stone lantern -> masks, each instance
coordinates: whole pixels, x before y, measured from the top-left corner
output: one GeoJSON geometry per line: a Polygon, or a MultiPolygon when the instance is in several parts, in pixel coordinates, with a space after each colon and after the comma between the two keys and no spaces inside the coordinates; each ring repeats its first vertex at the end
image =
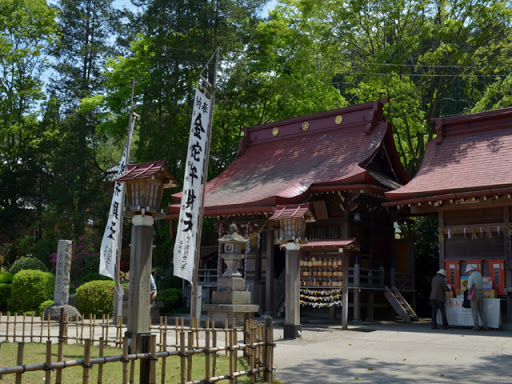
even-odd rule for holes
{"type": "Polygon", "coordinates": [[[153,234],[153,224],[155,219],[163,218],[165,214],[160,209],[160,205],[164,188],[178,186],[165,165],[165,160],[137,164],[128,164],[126,170],[116,181],[126,183],[126,206],[125,217],[132,217],[132,226],[130,261],[130,275],[128,299],[127,330],[126,334],[129,339],[137,337],[137,351],[141,351],[141,335],[147,335],[150,331],[150,285],[152,262],[153,234]]]}
{"type": "Polygon", "coordinates": [[[204,308],[210,316],[222,322],[227,316],[230,322],[234,318],[239,325],[244,319],[246,315],[250,316],[259,309],[259,306],[251,304],[251,294],[245,290],[245,281],[242,275],[238,270],[243,255],[242,251],[245,247],[247,242],[246,238],[236,233],[236,225],[232,224],[229,228],[229,233],[223,236],[219,241],[225,247],[221,257],[228,267],[219,280],[218,285],[218,291],[212,292],[212,304],[206,304],[204,308]]]}
{"type": "Polygon", "coordinates": [[[300,311],[300,244],[308,242],[304,235],[307,222],[312,222],[314,219],[309,209],[309,203],[305,204],[282,206],[277,206],[275,211],[269,220],[276,220],[280,222],[280,235],[278,241],[286,250],[285,277],[285,316],[284,339],[294,339],[301,336],[300,311]]]}

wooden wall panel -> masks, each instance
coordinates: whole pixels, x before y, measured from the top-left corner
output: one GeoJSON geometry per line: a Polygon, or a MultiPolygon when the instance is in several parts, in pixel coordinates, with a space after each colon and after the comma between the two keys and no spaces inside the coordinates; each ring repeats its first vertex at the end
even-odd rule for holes
{"type": "Polygon", "coordinates": [[[502,233],[500,238],[497,238],[495,232],[492,239],[485,238],[486,234],[484,232],[484,238],[472,239],[468,238],[464,239],[462,235],[458,236],[454,236],[450,239],[445,238],[445,260],[466,260],[473,259],[477,260],[496,259],[503,258],[504,252],[504,234],[502,233]]]}
{"type": "Polygon", "coordinates": [[[483,209],[458,211],[444,211],[444,226],[480,224],[491,223],[503,223],[503,208],[491,208],[487,209],[483,209]]]}

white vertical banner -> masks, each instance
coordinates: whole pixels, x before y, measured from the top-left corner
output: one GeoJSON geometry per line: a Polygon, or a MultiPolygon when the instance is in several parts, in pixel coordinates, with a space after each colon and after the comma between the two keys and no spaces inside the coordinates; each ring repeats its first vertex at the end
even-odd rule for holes
{"type": "Polygon", "coordinates": [[[174,267],[174,275],[193,283],[194,267],[194,260],[196,249],[200,208],[200,196],[202,177],[203,164],[205,159],[209,125],[209,118],[211,106],[211,100],[206,97],[198,88],[196,88],[189,140],[180,212],[173,259],[174,267]]]}
{"type": "MultiPolygon", "coordinates": [[[[120,234],[122,226],[125,188],[125,183],[121,183],[116,180],[114,188],[114,192],[109,214],[102,241],[100,251],[100,259],[99,274],[107,276],[115,280],[115,270],[117,253],[121,246],[121,238],[120,234]]],[[[129,157],[131,138],[135,123],[135,117],[133,116],[130,124],[127,141],[124,150],[117,174],[116,179],[124,173],[129,157]]]]}

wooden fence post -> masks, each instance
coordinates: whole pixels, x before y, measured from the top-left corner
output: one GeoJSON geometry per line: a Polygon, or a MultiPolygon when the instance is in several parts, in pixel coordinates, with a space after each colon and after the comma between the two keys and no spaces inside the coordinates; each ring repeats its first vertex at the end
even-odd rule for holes
{"type": "Polygon", "coordinates": [[[180,333],[180,344],[179,342],[180,350],[180,356],[181,356],[180,360],[181,380],[181,384],[185,384],[186,380],[186,361],[185,346],[186,348],[185,339],[185,334],[182,330],[180,333]]]}
{"type": "Polygon", "coordinates": [[[6,329],[6,341],[9,342],[9,325],[10,315],[10,311],[7,312],[6,329]]]}
{"type": "Polygon", "coordinates": [[[81,319],[81,327],[80,340],[80,344],[83,344],[83,339],[84,325],[84,321],[85,317],[83,313],[81,319]]]}
{"type": "Polygon", "coordinates": [[[116,336],[116,340],[115,344],[116,346],[120,346],[122,343],[123,336],[122,335],[122,330],[123,318],[122,316],[118,316],[117,321],[116,336]]]}
{"type": "Polygon", "coordinates": [[[40,323],[40,336],[39,343],[42,343],[43,330],[44,322],[44,312],[41,316],[40,323]]]}
{"type": "MultiPolygon", "coordinates": [[[[215,328],[214,327],[214,319],[212,322],[212,347],[215,349],[217,346],[217,332],[215,328]]],[[[214,352],[212,362],[212,377],[215,377],[216,375],[216,352],[214,352]]]]}
{"type": "Polygon", "coordinates": [[[175,348],[177,352],[179,349],[179,331],[178,333],[179,325],[179,320],[176,316],[175,321],[175,348]]]}
{"type": "Polygon", "coordinates": [[[104,325],[105,333],[104,339],[107,345],[108,345],[109,336],[108,338],[109,331],[110,315],[111,314],[107,314],[106,319],[106,321],[104,325]]]}
{"type": "Polygon", "coordinates": [[[149,336],[149,343],[150,341],[149,349],[150,355],[151,355],[149,363],[149,384],[156,384],[156,361],[158,360],[156,356],[157,350],[156,343],[157,343],[156,339],[156,335],[153,335],[149,336]]]}
{"type": "MultiPolygon", "coordinates": [[[[17,362],[16,364],[19,366],[23,365],[24,351],[24,342],[20,342],[22,343],[18,343],[18,347],[17,362]]],[[[22,377],[23,373],[16,373],[15,382],[15,384],[21,384],[22,382],[22,377]]]]}
{"type": "Polygon", "coordinates": [[[45,370],[45,383],[51,383],[51,354],[52,344],[51,340],[47,340],[46,345],[46,351],[45,370]]]}
{"type": "Polygon", "coordinates": [[[14,316],[13,334],[13,342],[16,342],[16,338],[17,324],[17,313],[15,313],[14,316]]]}
{"type": "Polygon", "coordinates": [[[123,384],[127,384],[128,380],[128,339],[126,336],[123,340],[122,360],[123,364],[122,375],[122,382],[123,384]]]}
{"type": "Polygon", "coordinates": [[[272,382],[273,346],[273,331],[272,318],[268,317],[265,320],[265,356],[264,354],[265,375],[264,380],[270,383],[272,382]]]}
{"type": "MultiPolygon", "coordinates": [[[[190,353],[187,357],[187,381],[191,381],[192,379],[192,358],[194,357],[190,353]]],[[[194,346],[193,347],[194,341],[194,332],[192,328],[192,326],[188,334],[188,350],[193,350],[194,346]]]]}
{"type": "Polygon", "coordinates": [[[255,327],[251,324],[250,328],[249,329],[249,343],[251,347],[250,347],[248,352],[249,356],[249,368],[251,372],[251,378],[250,376],[251,384],[255,384],[255,347],[254,345],[256,341],[255,334],[255,327]]]}
{"type": "MultiPolygon", "coordinates": [[[[140,367],[139,372],[139,384],[150,384],[150,359],[141,359],[139,366],[140,367]]],[[[150,353],[150,340],[151,336],[147,334],[141,334],[140,341],[141,341],[140,352],[143,353],[150,353]]],[[[135,337],[135,334],[132,334],[132,341],[135,337]]],[[[132,353],[137,353],[133,350],[132,348],[132,353]]]]}
{"type": "Polygon", "coordinates": [[[58,338],[59,340],[63,339],[64,333],[64,307],[60,308],[59,321],[59,331],[58,338]]]}
{"type": "Polygon", "coordinates": [[[83,369],[83,384],[89,384],[90,378],[90,370],[92,367],[91,363],[90,365],[91,349],[91,339],[86,339],[85,342],[84,350],[83,369]]]}
{"type": "Polygon", "coordinates": [[[205,381],[208,382],[211,377],[210,374],[210,330],[208,329],[208,325],[207,323],[207,328],[205,332],[205,381]]]}
{"type": "MultiPolygon", "coordinates": [[[[34,314],[32,311],[31,318],[31,329],[30,334],[31,332],[30,341],[32,344],[33,340],[33,334],[34,318],[34,314]]],[[[0,312],[0,316],[1,318],[1,314],[0,312]]]]}
{"type": "MultiPolygon", "coordinates": [[[[97,384],[102,384],[103,366],[105,364],[99,364],[98,367],[97,384]]],[[[103,357],[104,353],[104,340],[102,336],[99,341],[99,357],[103,357]]]]}
{"type": "Polygon", "coordinates": [[[234,357],[233,363],[234,361],[234,371],[235,373],[238,369],[238,333],[236,328],[233,328],[232,333],[233,341],[232,341],[234,357]]]}
{"type": "Polygon", "coordinates": [[[234,364],[233,343],[233,332],[229,332],[228,335],[228,345],[227,352],[229,352],[229,383],[232,384],[234,383],[234,364]]]}
{"type": "MultiPolygon", "coordinates": [[[[63,353],[64,339],[59,337],[58,344],[58,350],[57,357],[57,361],[63,361],[63,353]]],[[[61,384],[62,382],[62,369],[57,369],[56,375],[56,379],[55,384],[61,384]]]]}
{"type": "MultiPolygon", "coordinates": [[[[161,378],[161,384],[165,384],[166,370],[166,359],[168,359],[164,356],[162,359],[161,378]]],[[[167,331],[165,331],[163,335],[163,343],[161,340],[161,346],[163,347],[163,351],[167,352],[167,331]]],[[[167,327],[167,316],[166,318],[166,329],[167,327]]]]}
{"type": "Polygon", "coordinates": [[[26,317],[26,313],[23,313],[23,317],[22,330],[22,342],[25,342],[25,329],[26,317]]]}
{"type": "MultiPolygon", "coordinates": [[[[136,360],[132,360],[130,364],[130,377],[129,382],[130,384],[134,384],[134,380],[135,368],[136,360]]],[[[131,343],[130,348],[132,352],[132,353],[136,353],[137,347],[137,338],[135,337],[131,339],[131,343]]]]}
{"type": "MultiPolygon", "coordinates": [[[[229,341],[229,337],[228,328],[229,321],[228,316],[226,316],[225,321],[224,334],[225,332],[225,345],[228,345],[229,341]]],[[[228,355],[228,351],[226,348],[225,354],[228,355]]]]}
{"type": "Polygon", "coordinates": [[[64,316],[64,340],[67,345],[68,342],[68,336],[69,318],[69,314],[66,313],[64,316]]]}

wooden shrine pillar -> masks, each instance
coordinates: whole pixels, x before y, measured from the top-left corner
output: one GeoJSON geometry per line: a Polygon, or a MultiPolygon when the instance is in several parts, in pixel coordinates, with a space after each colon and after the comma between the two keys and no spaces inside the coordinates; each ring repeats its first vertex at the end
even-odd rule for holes
{"type": "Polygon", "coordinates": [[[342,299],[342,329],[346,330],[348,327],[348,313],[349,299],[348,294],[349,290],[348,286],[349,282],[349,257],[347,252],[343,252],[343,248],[340,248],[339,251],[342,255],[343,276],[342,299]]]}
{"type": "MultiPolygon", "coordinates": [[[[505,229],[504,231],[504,247],[505,281],[505,287],[507,295],[507,307],[508,309],[506,317],[506,321],[512,321],[512,311],[509,309],[512,308],[512,298],[511,294],[512,288],[512,241],[511,236],[509,231],[505,229]]],[[[503,217],[505,225],[510,225],[510,207],[506,206],[503,210],[503,217]]]]}
{"type": "Polygon", "coordinates": [[[353,296],[353,321],[360,321],[360,293],[359,295],[360,287],[360,264],[359,257],[360,256],[356,255],[356,259],[354,265],[354,274],[353,279],[354,283],[353,296]]]}
{"type": "Polygon", "coordinates": [[[438,213],[438,224],[439,242],[439,269],[444,268],[445,262],[445,240],[443,231],[444,223],[444,212],[440,211],[438,213]]]}
{"type": "Polygon", "coordinates": [[[275,295],[274,288],[273,280],[274,268],[274,254],[273,256],[274,244],[273,231],[270,226],[266,231],[267,235],[266,252],[266,267],[265,276],[266,274],[265,282],[266,280],[265,289],[265,309],[264,313],[268,315],[273,316],[273,300],[275,295]]]}

